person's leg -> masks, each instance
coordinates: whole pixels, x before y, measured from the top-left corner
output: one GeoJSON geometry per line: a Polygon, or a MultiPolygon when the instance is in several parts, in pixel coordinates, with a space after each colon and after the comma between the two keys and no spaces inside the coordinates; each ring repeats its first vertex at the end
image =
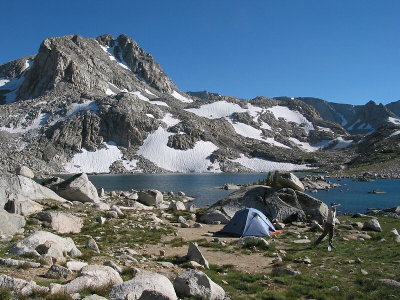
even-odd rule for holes
{"type": "Polygon", "coordinates": [[[329,231],[329,227],[328,229],[327,224],[324,225],[324,230],[322,234],[319,237],[314,243],[314,246],[317,246],[323,239],[328,233],[329,231]]]}
{"type": "Polygon", "coordinates": [[[334,247],[332,243],[333,239],[334,227],[332,224],[330,227],[329,225],[329,244],[333,249],[334,247]]]}

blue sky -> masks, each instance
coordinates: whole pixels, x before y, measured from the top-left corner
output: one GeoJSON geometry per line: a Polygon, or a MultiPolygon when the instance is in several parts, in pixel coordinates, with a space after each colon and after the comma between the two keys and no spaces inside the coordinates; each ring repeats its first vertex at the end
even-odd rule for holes
{"type": "Polygon", "coordinates": [[[370,100],[385,104],[400,99],[399,75],[400,71],[400,1],[396,0],[227,0],[158,0],[122,1],[84,0],[56,1],[45,0],[21,1],[3,1],[0,22],[2,41],[0,49],[0,64],[21,57],[35,54],[42,40],[47,37],[77,34],[91,38],[108,32],[115,36],[124,33],[133,38],[160,63],[164,70],[182,91],[193,91],[206,90],[248,99],[258,96],[312,96],[335,102],[358,104],[363,104],[370,100]]]}

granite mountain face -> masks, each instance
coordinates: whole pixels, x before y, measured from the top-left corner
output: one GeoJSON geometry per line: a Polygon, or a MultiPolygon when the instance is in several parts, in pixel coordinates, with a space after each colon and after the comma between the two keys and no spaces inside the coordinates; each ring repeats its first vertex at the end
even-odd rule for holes
{"type": "MultiPolygon", "coordinates": [[[[180,91],[155,60],[134,41],[125,35],[115,38],[107,34],[93,39],[73,35],[43,40],[36,55],[15,60],[0,66],[0,107],[1,169],[10,170],[23,163],[36,171],[64,173],[89,172],[214,172],[266,171],[277,169],[301,169],[323,166],[331,169],[355,160],[362,153],[359,148],[365,140],[359,134],[372,133],[383,126],[393,126],[385,131],[389,136],[397,130],[397,105],[381,106],[372,102],[362,107],[329,103],[319,99],[312,101],[307,98],[271,98],[258,97],[249,101],[208,92],[186,93],[180,91]]],[[[394,134],[391,139],[399,137],[394,134]]]]}

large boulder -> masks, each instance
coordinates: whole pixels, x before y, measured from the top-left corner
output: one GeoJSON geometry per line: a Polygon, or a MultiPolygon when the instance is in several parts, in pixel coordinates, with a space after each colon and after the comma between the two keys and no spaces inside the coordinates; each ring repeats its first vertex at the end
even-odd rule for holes
{"type": "Polygon", "coordinates": [[[376,219],[374,218],[364,223],[363,226],[362,230],[368,230],[372,231],[381,232],[382,230],[379,221],[376,219]]]}
{"type": "Polygon", "coordinates": [[[110,291],[109,296],[109,300],[132,299],[155,299],[176,300],[177,298],[174,288],[170,280],[166,277],[162,275],[156,273],[148,272],[139,272],[133,279],[117,285],[113,286],[110,291]],[[148,297],[152,295],[155,297],[148,297]]]}
{"type": "Polygon", "coordinates": [[[304,186],[300,179],[292,173],[279,173],[277,176],[277,182],[280,186],[293,189],[302,192],[304,192],[304,186]]]}
{"type": "Polygon", "coordinates": [[[205,257],[203,256],[198,247],[197,243],[190,242],[189,244],[188,251],[186,257],[188,261],[194,261],[200,264],[206,268],[209,269],[209,264],[205,257]]]}
{"type": "Polygon", "coordinates": [[[77,293],[85,289],[90,288],[99,288],[107,286],[117,285],[122,283],[123,281],[119,274],[115,270],[110,267],[101,265],[89,265],[82,268],[78,276],[78,277],[64,285],[58,284],[50,284],[50,291],[52,294],[57,293],[65,293],[70,294],[77,293]]]}
{"type": "Polygon", "coordinates": [[[81,173],[73,176],[70,178],[60,183],[52,185],[51,188],[53,190],[60,196],[71,201],[88,202],[96,203],[100,201],[96,187],[91,183],[85,173],[81,173]]]}
{"type": "Polygon", "coordinates": [[[24,227],[26,223],[25,218],[19,215],[15,214],[11,214],[5,211],[0,209],[0,234],[3,235],[13,235],[18,233],[22,233],[24,231],[23,228],[24,227]]]}
{"type": "Polygon", "coordinates": [[[4,174],[0,174],[0,208],[4,208],[9,201],[13,202],[18,203],[18,206],[22,205],[22,201],[54,200],[60,202],[66,202],[66,200],[55,193],[51,190],[37,183],[31,179],[20,175],[15,175],[7,173],[2,173],[4,174]]]}
{"type": "Polygon", "coordinates": [[[177,277],[173,282],[175,290],[180,297],[192,297],[198,299],[221,300],[225,299],[225,292],[222,287],[221,287],[210,279],[206,274],[200,271],[196,270],[188,270],[177,277]]]}
{"type": "Polygon", "coordinates": [[[157,190],[151,189],[149,190],[144,190],[139,192],[138,197],[138,201],[142,203],[143,204],[150,206],[157,206],[161,204],[163,200],[163,196],[161,192],[157,190]]]}
{"type": "Polygon", "coordinates": [[[258,185],[253,185],[241,189],[232,193],[226,197],[218,201],[207,210],[200,219],[203,222],[212,223],[211,220],[217,220],[226,225],[236,212],[244,208],[251,207],[259,210],[269,218],[284,222],[299,221],[303,221],[306,219],[314,220],[321,222],[327,217],[328,207],[321,201],[298,191],[288,188],[273,188],[268,186],[258,185]]]}
{"type": "Polygon", "coordinates": [[[37,218],[42,221],[48,222],[53,230],[60,234],[67,233],[80,233],[83,225],[83,221],[80,218],[67,213],[58,212],[52,211],[45,211],[37,214],[37,218]]]}
{"type": "Polygon", "coordinates": [[[28,281],[21,279],[11,277],[6,275],[0,274],[0,289],[5,289],[13,291],[16,294],[22,296],[29,296],[33,293],[35,292],[44,293],[48,292],[49,289],[47,287],[43,287],[36,284],[36,282],[32,281],[28,281]]]}
{"type": "Polygon", "coordinates": [[[54,258],[63,257],[65,252],[72,257],[83,255],[77,248],[75,244],[71,238],[63,238],[49,232],[43,231],[38,231],[20,241],[12,245],[9,252],[13,254],[22,255],[32,254],[36,256],[43,254],[54,258]]]}
{"type": "Polygon", "coordinates": [[[16,174],[19,175],[32,179],[36,176],[35,175],[33,171],[29,168],[25,166],[21,166],[16,169],[16,174]]]}
{"type": "Polygon", "coordinates": [[[37,213],[43,210],[44,208],[42,205],[32,200],[24,198],[22,198],[22,200],[20,195],[11,194],[8,201],[5,205],[4,207],[8,212],[18,214],[24,216],[29,216],[29,215],[37,213]]]}

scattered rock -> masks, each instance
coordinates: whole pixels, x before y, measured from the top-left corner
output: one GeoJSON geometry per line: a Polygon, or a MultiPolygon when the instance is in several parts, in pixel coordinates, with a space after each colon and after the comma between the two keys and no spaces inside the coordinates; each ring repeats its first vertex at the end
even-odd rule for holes
{"type": "Polygon", "coordinates": [[[16,214],[11,214],[5,211],[0,209],[0,234],[3,235],[14,235],[18,233],[22,233],[24,231],[23,228],[25,226],[26,222],[24,217],[16,214]]]}
{"type": "Polygon", "coordinates": [[[96,252],[96,253],[100,253],[99,247],[98,246],[95,240],[91,237],[90,237],[86,244],[86,247],[96,252]]]}
{"type": "Polygon", "coordinates": [[[188,264],[190,268],[198,270],[199,269],[204,269],[204,266],[200,264],[195,261],[189,261],[188,264]]]}
{"type": "Polygon", "coordinates": [[[298,240],[293,240],[293,243],[298,244],[302,244],[311,243],[311,240],[307,239],[296,239],[298,240]]]}
{"type": "Polygon", "coordinates": [[[172,201],[170,204],[169,209],[173,210],[174,211],[185,211],[186,209],[186,207],[182,201],[172,201]]]}
{"type": "Polygon", "coordinates": [[[299,263],[307,264],[311,264],[311,259],[307,257],[303,257],[305,258],[299,258],[294,260],[294,262],[299,263]]]}
{"type": "Polygon", "coordinates": [[[200,221],[207,224],[212,224],[217,221],[218,221],[223,224],[227,224],[230,220],[230,218],[220,211],[216,209],[211,209],[209,210],[208,210],[200,217],[200,221]]]}
{"type": "Polygon", "coordinates": [[[72,271],[67,268],[64,267],[56,264],[53,264],[44,276],[47,278],[56,279],[66,279],[72,275],[73,274],[72,271]]]}
{"type": "Polygon", "coordinates": [[[91,206],[95,209],[102,211],[106,211],[111,209],[110,205],[106,204],[108,203],[101,202],[97,202],[99,203],[95,203],[91,206]]]}
{"type": "Polygon", "coordinates": [[[370,220],[366,222],[365,222],[362,229],[365,230],[369,230],[379,232],[383,231],[382,230],[378,220],[374,218],[370,220]]]}
{"type": "Polygon", "coordinates": [[[15,267],[26,266],[32,268],[37,268],[41,266],[41,264],[39,263],[28,261],[17,260],[9,258],[0,258],[0,264],[11,266],[17,266],[15,267]]]}
{"type": "Polygon", "coordinates": [[[112,210],[106,212],[106,217],[111,218],[117,219],[118,217],[118,213],[116,211],[112,210]]]}
{"type": "Polygon", "coordinates": [[[95,294],[93,295],[87,296],[81,300],[109,300],[106,298],[95,294]]]}
{"type": "Polygon", "coordinates": [[[50,290],[47,287],[43,287],[38,285],[33,281],[28,281],[21,279],[11,277],[6,275],[0,274],[0,289],[7,289],[12,291],[18,295],[25,296],[29,296],[33,293],[36,292],[42,293],[46,293],[50,290]]]}
{"type": "Polygon", "coordinates": [[[300,275],[301,273],[302,272],[298,271],[292,269],[288,267],[289,268],[274,268],[273,271],[274,274],[281,274],[296,275],[300,275]]]}
{"type": "Polygon", "coordinates": [[[148,272],[140,272],[131,280],[113,286],[110,291],[109,296],[109,300],[132,299],[155,299],[176,300],[177,298],[174,288],[172,284],[168,278],[162,275],[156,273],[148,272]],[[152,293],[155,298],[148,298],[152,293]]]}
{"type": "Polygon", "coordinates": [[[299,180],[299,178],[292,173],[278,173],[277,180],[278,185],[279,185],[282,187],[290,188],[296,190],[301,191],[299,192],[304,192],[304,187],[303,183],[299,180]]]}
{"type": "Polygon", "coordinates": [[[197,270],[188,270],[177,277],[176,277],[173,283],[175,289],[177,293],[180,297],[193,297],[197,299],[224,300],[225,296],[225,292],[224,289],[210,279],[206,274],[201,271],[197,270]]]}
{"type": "Polygon", "coordinates": [[[112,268],[120,274],[121,274],[123,270],[122,269],[122,268],[112,261],[105,261],[103,264],[106,266],[108,266],[112,268]]]}
{"type": "Polygon", "coordinates": [[[117,285],[122,283],[123,281],[119,274],[113,269],[111,267],[99,265],[89,265],[82,268],[77,278],[71,281],[64,285],[58,284],[50,284],[50,291],[52,294],[57,293],[66,293],[70,294],[79,292],[87,288],[98,288],[103,287],[109,285],[117,285]]]}
{"type": "Polygon", "coordinates": [[[70,261],[66,263],[67,268],[72,271],[79,271],[84,267],[88,265],[86,262],[74,261],[70,261]]]}
{"type": "Polygon", "coordinates": [[[187,222],[187,221],[183,216],[179,216],[178,218],[178,222],[182,224],[188,223],[187,222]]]}
{"type": "Polygon", "coordinates": [[[189,242],[189,246],[187,255],[186,256],[187,260],[190,261],[195,261],[202,265],[206,268],[209,269],[209,265],[208,262],[202,254],[199,249],[197,244],[192,242],[189,242]]]}
{"type": "Polygon", "coordinates": [[[359,240],[360,238],[364,240],[368,240],[372,238],[370,235],[361,233],[353,233],[355,234],[350,234],[345,236],[346,239],[351,240],[359,240]]]}
{"type": "Polygon", "coordinates": [[[269,248],[269,243],[265,239],[261,237],[251,236],[248,236],[241,238],[236,242],[239,244],[245,247],[254,246],[258,247],[262,249],[265,249],[269,248]]]}
{"type": "Polygon", "coordinates": [[[138,201],[146,205],[151,206],[156,206],[160,204],[163,200],[163,196],[161,192],[157,190],[152,189],[148,190],[140,191],[138,195],[138,201]]]}
{"type": "Polygon", "coordinates": [[[378,281],[385,285],[397,288],[400,288],[400,282],[390,279],[379,279],[378,281]]]}
{"type": "Polygon", "coordinates": [[[96,216],[96,221],[102,225],[106,222],[106,218],[105,218],[101,216],[97,217],[96,216]]]}
{"type": "Polygon", "coordinates": [[[47,253],[43,253],[52,257],[62,257],[65,252],[72,257],[80,256],[83,254],[76,248],[75,244],[71,238],[63,238],[49,232],[42,231],[38,231],[29,236],[13,245],[11,247],[9,251],[14,254],[21,255],[32,254],[36,256],[40,256],[40,254],[37,250],[37,246],[43,246],[46,244],[47,253]]]}
{"type": "Polygon", "coordinates": [[[28,178],[33,179],[35,176],[34,172],[29,168],[26,166],[21,166],[16,169],[16,175],[20,175],[28,178]]]}
{"type": "Polygon", "coordinates": [[[58,184],[52,186],[51,188],[60,196],[71,201],[87,202],[91,202],[95,203],[100,201],[96,187],[91,183],[85,173],[81,173],[73,176],[70,178],[58,184]]]}
{"type": "Polygon", "coordinates": [[[42,221],[48,222],[53,230],[59,233],[80,233],[83,225],[83,221],[80,218],[67,213],[58,212],[52,211],[45,211],[37,214],[37,218],[42,221]]]}

